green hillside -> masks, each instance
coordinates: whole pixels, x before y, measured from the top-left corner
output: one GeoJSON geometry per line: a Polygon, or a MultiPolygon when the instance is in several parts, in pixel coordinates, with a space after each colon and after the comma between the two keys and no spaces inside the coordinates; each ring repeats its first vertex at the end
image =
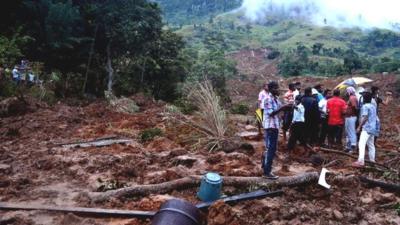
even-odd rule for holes
{"type": "Polygon", "coordinates": [[[165,22],[166,22],[172,25],[178,26],[190,24],[200,23],[204,22],[217,15],[221,13],[227,12],[237,8],[241,5],[242,0],[188,0],[184,1],[180,0],[153,0],[160,5],[163,12],[165,22]]]}
{"type": "Polygon", "coordinates": [[[285,59],[291,64],[305,63],[308,65],[294,65],[301,68],[297,71],[289,71],[282,69],[282,74],[289,75],[309,74],[326,75],[338,75],[354,71],[369,72],[395,71],[399,68],[400,50],[400,34],[387,30],[376,29],[369,31],[363,31],[359,29],[338,29],[331,27],[319,27],[297,20],[281,20],[272,17],[264,23],[252,23],[244,18],[243,13],[238,11],[221,14],[207,21],[200,24],[185,25],[176,32],[184,37],[189,47],[199,52],[214,50],[221,50],[227,53],[245,48],[267,48],[279,52],[280,58],[280,63],[284,63],[285,59]]]}

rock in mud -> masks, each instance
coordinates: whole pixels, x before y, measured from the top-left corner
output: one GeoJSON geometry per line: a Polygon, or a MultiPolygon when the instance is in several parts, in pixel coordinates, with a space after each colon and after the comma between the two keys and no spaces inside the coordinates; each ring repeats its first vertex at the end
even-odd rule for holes
{"type": "Polygon", "coordinates": [[[10,165],[4,164],[0,164],[0,174],[7,174],[11,173],[12,169],[10,165]]]}
{"type": "Polygon", "coordinates": [[[333,213],[334,217],[338,220],[342,220],[344,218],[343,214],[339,211],[338,210],[334,210],[333,213]]]}
{"type": "Polygon", "coordinates": [[[360,199],[363,204],[369,204],[373,202],[375,200],[373,198],[369,197],[361,197],[361,199],[360,199]]]}
{"type": "Polygon", "coordinates": [[[188,168],[192,168],[194,163],[198,160],[197,159],[193,157],[185,155],[181,155],[181,156],[176,157],[172,160],[172,164],[177,165],[182,165],[187,167],[188,168]]]}
{"type": "Polygon", "coordinates": [[[392,193],[385,193],[378,192],[374,193],[374,199],[377,203],[381,203],[382,204],[391,202],[395,200],[396,200],[395,195],[392,193]]]}

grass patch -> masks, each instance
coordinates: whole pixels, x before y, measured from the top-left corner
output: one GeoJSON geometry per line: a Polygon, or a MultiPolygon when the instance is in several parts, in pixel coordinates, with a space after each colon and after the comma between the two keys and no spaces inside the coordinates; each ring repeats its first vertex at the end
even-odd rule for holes
{"type": "Polygon", "coordinates": [[[156,137],[158,136],[162,136],[163,134],[162,130],[158,128],[151,128],[143,130],[142,130],[139,134],[141,142],[146,142],[152,140],[156,137]]]}
{"type": "Polygon", "coordinates": [[[240,104],[236,104],[232,105],[231,110],[230,110],[232,114],[234,114],[247,115],[249,111],[249,107],[246,105],[242,103],[238,103],[240,104]]]}

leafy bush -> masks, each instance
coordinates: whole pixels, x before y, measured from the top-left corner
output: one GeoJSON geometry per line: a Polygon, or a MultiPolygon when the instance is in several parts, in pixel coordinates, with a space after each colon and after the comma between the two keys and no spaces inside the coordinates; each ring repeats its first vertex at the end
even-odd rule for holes
{"type": "Polygon", "coordinates": [[[54,92],[51,90],[47,89],[43,87],[36,86],[32,86],[28,91],[27,90],[28,94],[37,99],[40,101],[46,102],[47,104],[52,105],[56,103],[57,101],[57,99],[54,92]]]}
{"type": "Polygon", "coordinates": [[[2,82],[0,82],[0,96],[5,98],[15,96],[17,92],[17,87],[14,82],[9,81],[5,81],[5,80],[2,82]]]}
{"type": "Polygon", "coordinates": [[[280,56],[280,52],[276,50],[271,51],[269,54],[268,52],[267,59],[271,60],[275,59],[280,56]]]}
{"type": "Polygon", "coordinates": [[[246,105],[242,103],[238,103],[240,104],[234,104],[231,108],[231,113],[236,114],[246,115],[249,111],[249,107],[246,105]]]}
{"type": "Polygon", "coordinates": [[[142,130],[139,134],[140,138],[142,142],[146,142],[152,140],[156,137],[158,136],[162,136],[163,134],[162,130],[158,128],[150,128],[148,129],[142,130]]]}
{"type": "Polygon", "coordinates": [[[183,98],[180,98],[175,101],[174,100],[174,105],[178,107],[181,112],[185,114],[191,114],[198,109],[197,107],[188,100],[183,98]]]}

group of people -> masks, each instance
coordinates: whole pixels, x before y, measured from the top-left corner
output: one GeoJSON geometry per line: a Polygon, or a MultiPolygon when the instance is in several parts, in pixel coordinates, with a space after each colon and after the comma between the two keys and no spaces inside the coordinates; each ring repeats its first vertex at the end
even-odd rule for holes
{"type": "Polygon", "coordinates": [[[375,161],[375,142],[380,130],[380,121],[378,117],[379,104],[387,104],[390,99],[389,97],[384,101],[379,95],[379,88],[374,86],[368,91],[361,87],[356,90],[355,87],[349,86],[343,89],[324,89],[322,85],[317,85],[313,87],[307,87],[302,94],[300,82],[288,84],[288,90],[284,95],[282,101],[279,99],[280,93],[279,83],[272,81],[264,85],[263,89],[259,94],[258,103],[259,107],[263,113],[262,123],[265,133],[264,137],[266,150],[263,155],[262,164],[265,178],[276,179],[279,177],[272,173],[272,165],[277,149],[278,144],[279,130],[282,129],[284,142],[287,143],[287,149],[291,152],[298,143],[306,149],[314,149],[317,147],[342,148],[342,138],[344,132],[346,138],[345,151],[351,154],[358,149],[359,155],[358,159],[352,166],[361,167],[364,165],[364,158],[366,146],[368,146],[369,157],[370,161],[375,161]],[[286,137],[289,132],[289,138],[286,137]]]}
{"type": "Polygon", "coordinates": [[[11,78],[15,84],[20,85],[26,85],[31,86],[36,83],[36,77],[33,73],[30,66],[29,65],[29,61],[25,60],[21,60],[21,64],[19,65],[15,65],[11,72],[11,78]]]}

